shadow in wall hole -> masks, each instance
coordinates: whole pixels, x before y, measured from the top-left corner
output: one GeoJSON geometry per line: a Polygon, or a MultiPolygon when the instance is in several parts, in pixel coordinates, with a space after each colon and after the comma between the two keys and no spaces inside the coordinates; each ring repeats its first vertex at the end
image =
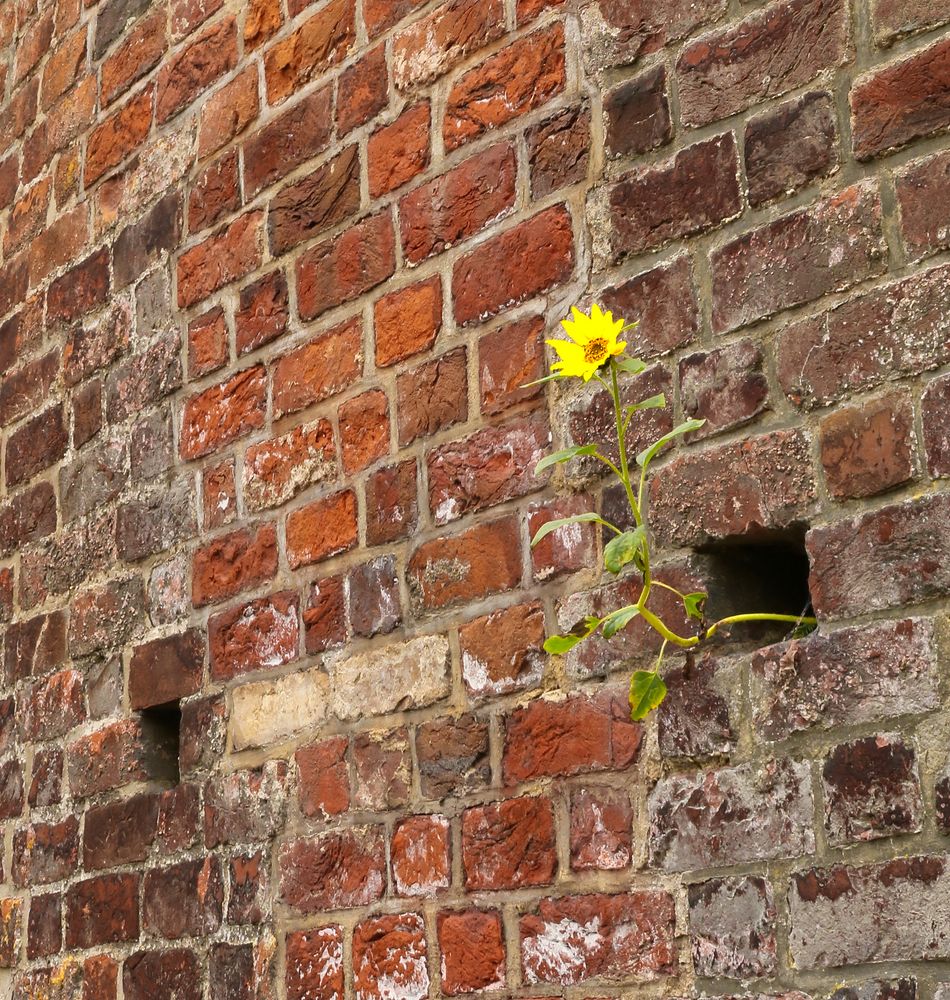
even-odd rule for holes
{"type": "Polygon", "coordinates": [[[144,739],[142,743],[147,758],[144,762],[146,772],[158,780],[167,780],[177,785],[180,780],[179,758],[182,714],[179,701],[174,701],[161,705],[151,707],[140,712],[139,716],[142,724],[144,739]]]}

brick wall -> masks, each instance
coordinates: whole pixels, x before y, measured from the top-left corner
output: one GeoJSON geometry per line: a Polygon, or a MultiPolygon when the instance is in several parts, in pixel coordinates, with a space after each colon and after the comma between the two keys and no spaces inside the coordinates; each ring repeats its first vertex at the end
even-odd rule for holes
{"type": "MultiPolygon", "coordinates": [[[[15,1000],[420,1000],[494,989],[503,997],[759,994],[851,1000],[929,1000],[950,997],[950,786],[946,655],[950,544],[950,4],[930,0],[0,0],[0,619],[4,638],[0,722],[0,993],[15,1000]],[[538,481],[532,467],[548,448],[599,438],[609,430],[603,393],[522,388],[545,369],[543,338],[573,303],[596,298],[641,321],[642,396],[665,391],[671,406],[642,419],[636,446],[689,415],[709,422],[662,461],[650,498],[663,575],[690,588],[734,582],[730,550],[706,551],[715,540],[773,532],[806,537],[819,632],[798,643],[737,634],[694,663],[671,662],[669,702],[645,727],[628,721],[625,678],[655,647],[643,630],[551,660],[539,650],[545,634],[636,590],[636,579],[607,583],[596,571],[600,541],[587,526],[555,534],[531,553],[527,537],[546,519],[619,501],[589,467],[538,481]]],[[[744,596],[753,611],[771,584],[760,576],[744,596]]]]}

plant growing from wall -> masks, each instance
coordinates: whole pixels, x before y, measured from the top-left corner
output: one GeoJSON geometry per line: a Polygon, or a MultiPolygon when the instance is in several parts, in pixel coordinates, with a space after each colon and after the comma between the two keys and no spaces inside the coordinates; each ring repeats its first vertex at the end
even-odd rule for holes
{"type": "Polygon", "coordinates": [[[663,641],[652,671],[637,670],[630,681],[631,718],[641,720],[662,703],[668,691],[660,673],[668,645],[689,650],[712,638],[720,628],[733,624],[764,621],[791,623],[799,635],[814,630],[818,621],[809,617],[767,613],[736,614],[708,624],[703,609],[708,596],[705,592],[684,593],[654,577],[651,561],[651,542],[645,507],[651,463],[671,441],[704,426],[705,420],[688,419],[636,455],[636,467],[631,470],[626,444],[630,424],[641,412],[667,406],[662,393],[627,406],[622,402],[621,381],[642,374],[646,363],[626,353],[627,344],[619,338],[638,323],[627,324],[594,305],[590,316],[574,308],[571,319],[561,323],[570,340],[548,340],[559,358],[540,382],[576,378],[588,382],[594,378],[606,388],[613,402],[619,459],[617,465],[595,444],[577,445],[551,454],[538,462],[536,473],[587,455],[607,466],[623,487],[632,514],[634,527],[624,531],[592,511],[546,522],[533,537],[532,547],[556,529],[577,522],[597,523],[613,535],[604,545],[603,562],[607,572],[618,576],[631,562],[642,577],[642,586],[637,603],[618,608],[603,617],[588,616],[568,634],[550,636],[543,646],[548,653],[563,654],[598,633],[609,641],[639,617],[655,630],[663,641]],[[687,616],[703,624],[699,635],[690,636],[677,635],[649,606],[654,587],[670,591],[682,601],[687,616]]]}

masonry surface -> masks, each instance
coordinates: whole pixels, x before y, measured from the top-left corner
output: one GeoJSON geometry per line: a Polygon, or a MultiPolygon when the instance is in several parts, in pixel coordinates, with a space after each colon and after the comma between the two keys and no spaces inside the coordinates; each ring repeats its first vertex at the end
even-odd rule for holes
{"type": "MultiPolygon", "coordinates": [[[[844,1000],[946,1000],[950,995],[950,725],[947,618],[950,596],[950,2],[912,0],[0,0],[0,830],[0,995],[15,1000],[416,1000],[490,991],[501,998],[756,995],[844,1000]],[[598,574],[601,539],[587,525],[559,531],[531,552],[528,534],[553,517],[594,508],[622,517],[618,496],[588,467],[537,479],[532,468],[545,451],[610,433],[603,392],[521,387],[546,370],[544,339],[572,304],[597,300],[641,323],[634,347],[651,365],[632,393],[666,393],[669,405],[637,424],[636,449],[690,415],[708,422],[662,460],[649,500],[664,579],[691,590],[724,584],[736,540],[804,540],[819,631],[803,641],[736,632],[693,663],[672,662],[666,706],[644,727],[628,721],[625,680],[656,648],[643,629],[555,660],[540,650],[545,635],[638,590],[598,574]]],[[[745,596],[755,606],[771,585],[764,577],[745,596]]]]}

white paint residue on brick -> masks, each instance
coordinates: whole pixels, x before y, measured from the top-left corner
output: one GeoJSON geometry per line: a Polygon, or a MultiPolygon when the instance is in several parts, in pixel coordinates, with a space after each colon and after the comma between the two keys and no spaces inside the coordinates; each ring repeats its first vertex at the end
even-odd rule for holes
{"type": "Polygon", "coordinates": [[[583,925],[569,919],[547,924],[543,933],[524,941],[522,948],[527,983],[555,982],[567,985],[577,982],[584,974],[588,957],[596,951],[601,944],[600,919],[596,917],[583,925]]]}

